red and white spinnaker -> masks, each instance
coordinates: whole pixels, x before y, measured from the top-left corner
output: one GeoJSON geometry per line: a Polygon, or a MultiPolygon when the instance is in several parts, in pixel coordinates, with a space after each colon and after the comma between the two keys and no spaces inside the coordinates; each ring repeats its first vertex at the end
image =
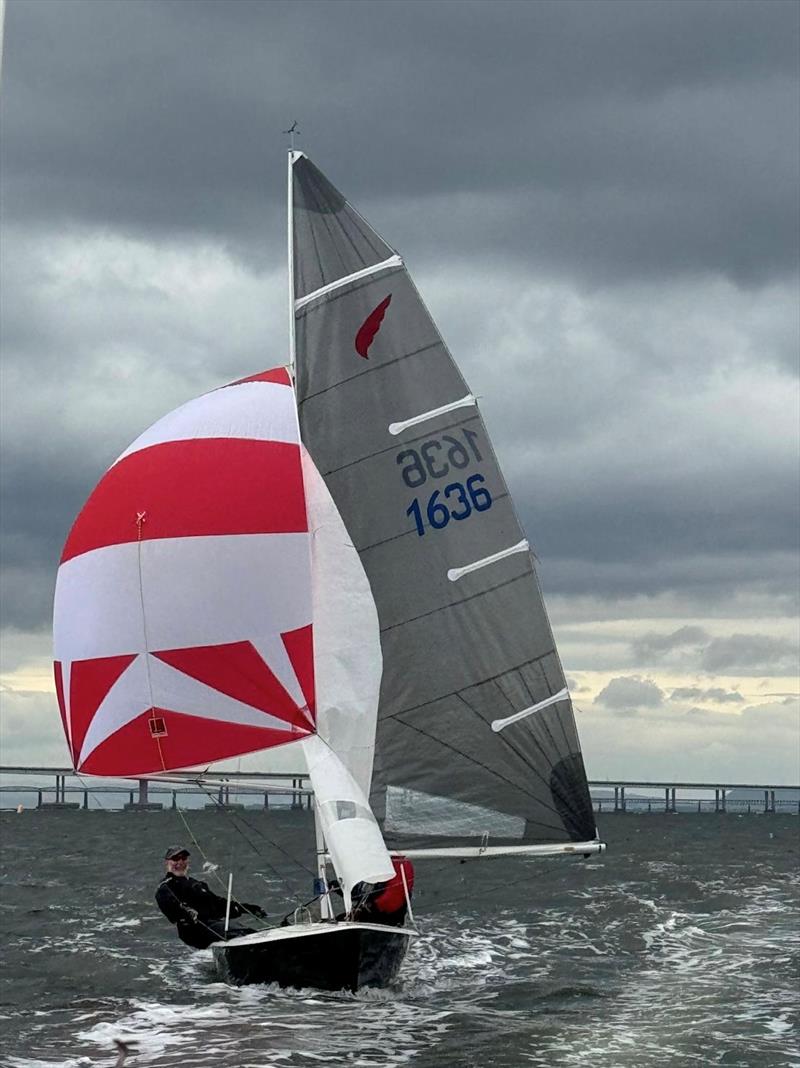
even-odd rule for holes
{"type": "Polygon", "coordinates": [[[65,545],[57,578],[54,617],[55,676],[60,711],[75,768],[97,775],[138,775],[194,766],[308,737],[316,727],[309,530],[295,401],[287,371],[278,368],[206,394],[168,414],[137,439],[105,474],[76,520],[65,545]]]}

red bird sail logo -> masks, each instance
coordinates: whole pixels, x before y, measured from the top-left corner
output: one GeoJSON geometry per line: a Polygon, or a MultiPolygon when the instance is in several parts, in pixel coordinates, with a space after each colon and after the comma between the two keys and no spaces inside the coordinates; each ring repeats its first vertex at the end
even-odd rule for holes
{"type": "Polygon", "coordinates": [[[392,298],[390,293],[367,317],[359,329],[355,337],[355,348],[358,354],[365,359],[369,358],[368,353],[371,345],[380,328],[392,298]]]}

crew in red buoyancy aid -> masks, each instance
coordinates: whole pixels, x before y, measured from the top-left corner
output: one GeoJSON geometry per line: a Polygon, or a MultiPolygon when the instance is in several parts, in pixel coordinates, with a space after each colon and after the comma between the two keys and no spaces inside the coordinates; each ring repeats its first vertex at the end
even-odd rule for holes
{"type": "Polygon", "coordinates": [[[353,919],[361,921],[391,926],[402,926],[407,913],[406,885],[410,899],[414,883],[414,871],[412,863],[403,856],[391,857],[395,876],[387,882],[372,884],[358,883],[353,889],[353,919]]]}

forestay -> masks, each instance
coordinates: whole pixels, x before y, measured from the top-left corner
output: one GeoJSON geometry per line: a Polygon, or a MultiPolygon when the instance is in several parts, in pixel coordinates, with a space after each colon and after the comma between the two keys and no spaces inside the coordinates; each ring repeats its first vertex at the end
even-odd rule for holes
{"type": "Polygon", "coordinates": [[[377,609],[383,662],[371,803],[391,844],[555,843],[593,840],[596,832],[571,704],[528,548],[472,394],[455,365],[399,257],[301,152],[291,156],[297,396],[302,440],[328,488],[363,565],[377,609]]]}

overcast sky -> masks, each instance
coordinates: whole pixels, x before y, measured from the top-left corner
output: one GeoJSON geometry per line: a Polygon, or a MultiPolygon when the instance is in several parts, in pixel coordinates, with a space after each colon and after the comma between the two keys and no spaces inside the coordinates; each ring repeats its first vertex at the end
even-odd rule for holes
{"type": "Polygon", "coordinates": [[[798,783],[798,544],[798,13],[794,2],[341,2],[8,0],[2,89],[3,763],[67,762],[50,678],[50,612],[58,555],[73,518],[107,466],[144,427],[176,405],[209,388],[286,360],[285,128],[297,118],[304,149],[395,248],[400,250],[482,407],[536,554],[592,775],[798,783]]]}

